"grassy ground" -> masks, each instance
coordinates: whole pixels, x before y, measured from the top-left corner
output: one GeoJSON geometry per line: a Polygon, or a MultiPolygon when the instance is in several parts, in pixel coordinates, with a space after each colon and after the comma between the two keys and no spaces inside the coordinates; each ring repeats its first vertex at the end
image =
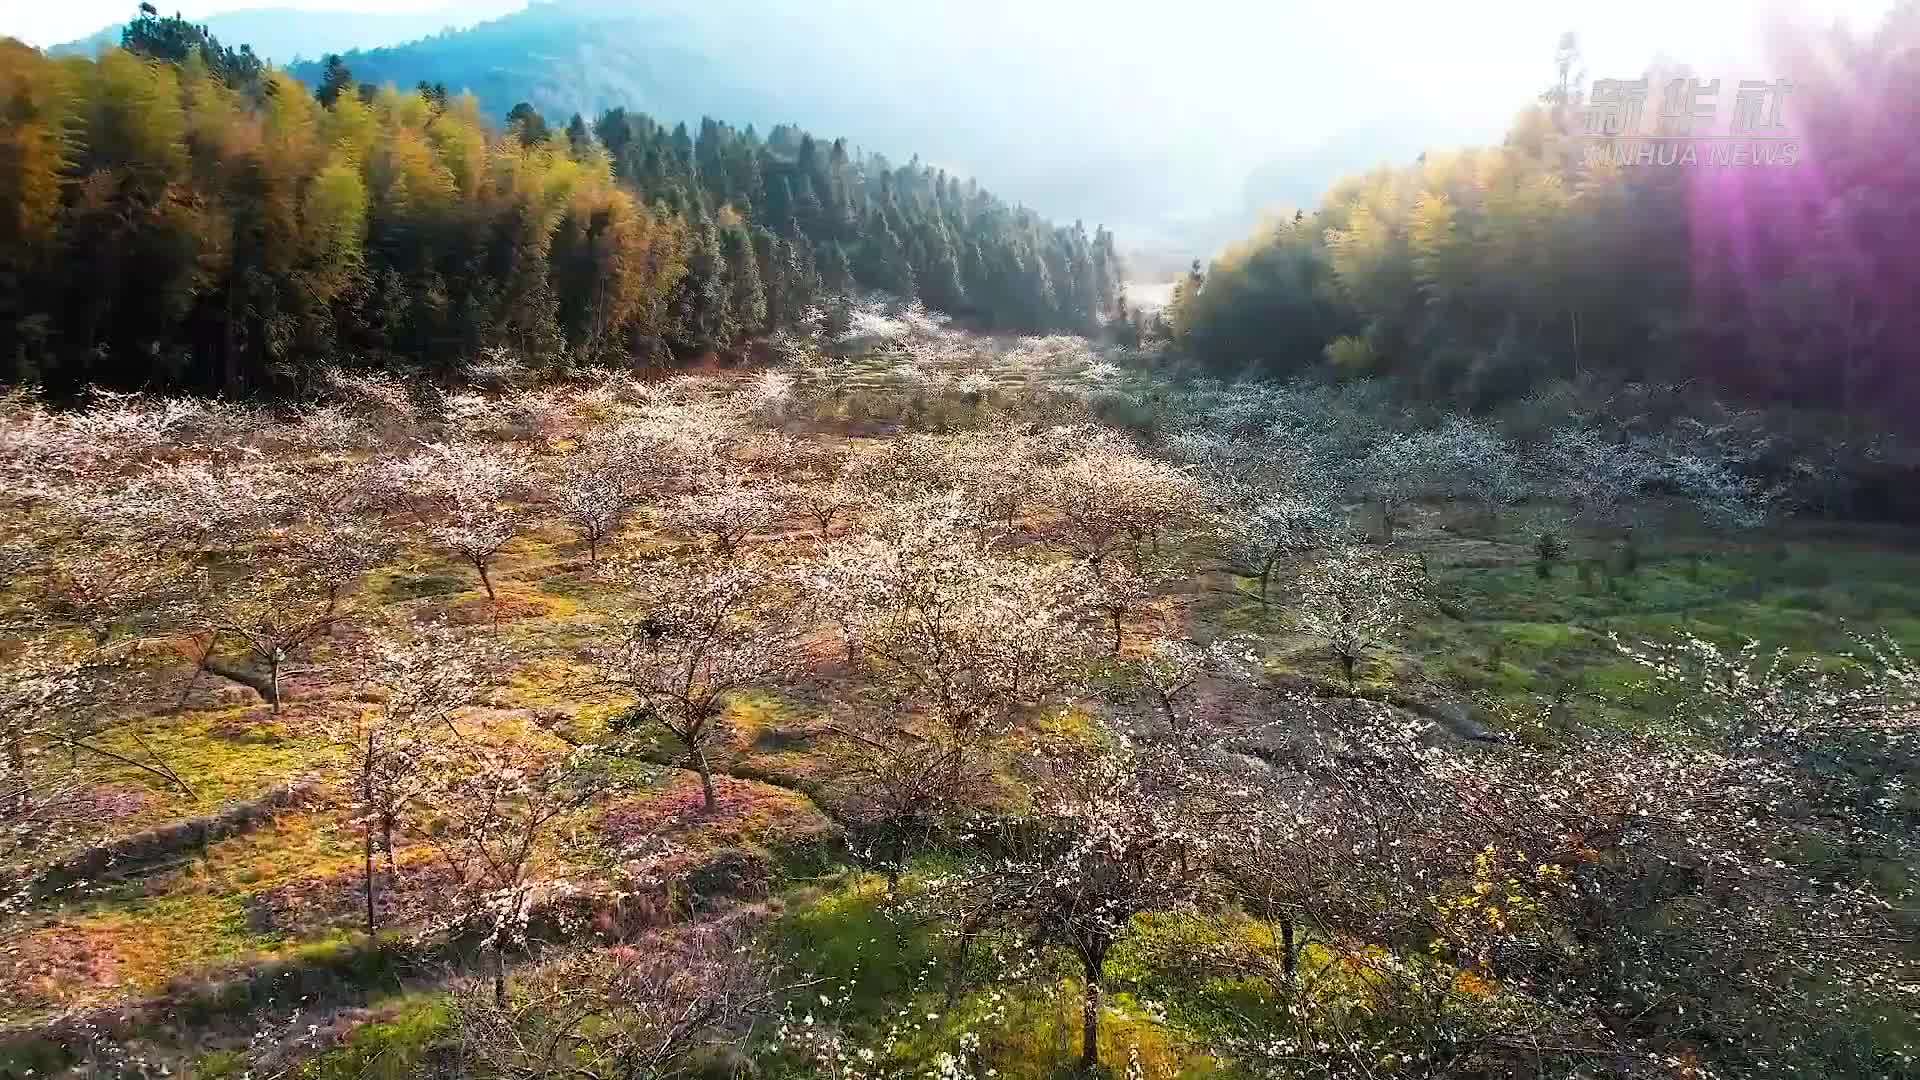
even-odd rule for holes
{"type": "MultiPolygon", "coordinates": [[[[262,795],[291,778],[311,778],[311,792],[250,829],[113,872],[7,916],[0,959],[0,1021],[22,1030],[59,1012],[126,1006],[274,961],[334,963],[356,936],[360,836],[335,788],[335,757],[314,724],[328,709],[352,706],[316,676],[295,672],[278,714],[238,686],[105,732],[100,744],[130,757],[164,759],[186,789],[130,766],[108,769],[62,846],[27,853],[38,864],[262,795]]],[[[1578,535],[1568,557],[1541,570],[1524,515],[1493,523],[1443,507],[1425,507],[1400,527],[1395,546],[1424,558],[1434,599],[1361,677],[1475,704],[1488,721],[1556,699],[1585,723],[1630,725],[1647,714],[1638,669],[1611,642],[1662,638],[1682,630],[1731,644],[1746,638],[1829,657],[1850,648],[1850,632],[1885,632],[1920,648],[1920,549],[1900,532],[1803,524],[1729,536],[1674,521],[1638,536],[1631,555],[1617,537],[1578,535]]],[[[1070,978],[963,997],[952,1014],[926,976],[948,944],[899,918],[880,878],[846,866],[835,838],[818,727],[845,691],[830,673],[734,698],[729,741],[715,752],[720,812],[697,814],[699,784],[669,740],[638,744],[624,791],[553,832],[536,860],[543,874],[607,881],[633,842],[666,837],[689,881],[776,897],[778,946],[794,969],[822,977],[848,996],[831,1019],[868,1034],[904,1000],[926,1005],[926,1017],[895,1049],[907,1056],[930,1050],[963,1021],[981,1021],[983,1055],[1006,1077],[1054,1077],[1078,1052],[1078,994],[1070,978]]],[[[571,651],[622,609],[589,575],[583,546],[557,527],[516,538],[495,566],[500,600],[490,605],[470,569],[422,546],[370,577],[355,602],[384,618],[488,626],[534,653],[469,721],[498,739],[598,741],[624,703],[581,697],[571,651]]],[[[1222,1001],[1246,1016],[1272,1004],[1259,982],[1220,982],[1183,970],[1169,958],[1230,946],[1253,956],[1271,948],[1275,928],[1243,917],[1152,919],[1116,958],[1102,1058],[1118,1063],[1137,1053],[1148,1075],[1202,1078],[1231,1073],[1176,1033],[1218,1018],[1222,1001]]],[[[1284,573],[1263,606],[1252,582],[1216,572],[1172,587],[1134,629],[1207,638],[1222,630],[1255,638],[1271,672],[1333,682],[1338,670],[1317,646],[1289,632],[1284,573]]],[[[337,1047],[300,1066],[305,1078],[406,1076],[445,1032],[448,1011],[431,979],[357,986],[340,998],[350,1020],[337,1047]]],[[[410,889],[436,889],[431,846],[414,843],[395,854],[400,874],[387,887],[398,920],[410,889]]],[[[845,361],[847,391],[897,389],[903,377],[892,358],[845,361]]],[[[44,1044],[0,1044],[0,1069],[44,1068],[44,1044]]],[[[239,1075],[237,1050],[222,1046],[192,1063],[199,1076],[239,1075]]],[[[620,542],[649,550],[675,541],[639,524],[620,542]]],[[[1034,374],[1013,364],[987,372],[997,386],[1031,385],[1034,374]]],[[[204,1031],[154,1034],[179,1046],[205,1045],[204,1031]]]]}
{"type": "MultiPolygon", "coordinates": [[[[1492,721],[1506,710],[1532,710],[1550,701],[1583,722],[1631,725],[1653,704],[1642,691],[1647,672],[1621,655],[1618,647],[1690,633],[1731,647],[1756,639],[1764,648],[1785,647],[1798,656],[1831,658],[1855,649],[1854,634],[1890,636],[1906,648],[1920,647],[1920,552],[1909,535],[1885,528],[1794,523],[1734,535],[1677,522],[1657,531],[1645,530],[1630,544],[1612,535],[1578,534],[1568,556],[1543,568],[1533,548],[1533,527],[1524,513],[1498,523],[1445,507],[1425,507],[1397,530],[1394,547],[1421,556],[1430,577],[1431,603],[1418,610],[1399,641],[1360,672],[1373,685],[1429,686],[1441,696],[1473,700],[1492,721]]],[[[1264,611],[1252,581],[1224,578],[1201,606],[1200,621],[1261,639],[1272,671],[1335,681],[1339,671],[1321,647],[1287,632],[1285,578],[1278,575],[1264,611]]]]}

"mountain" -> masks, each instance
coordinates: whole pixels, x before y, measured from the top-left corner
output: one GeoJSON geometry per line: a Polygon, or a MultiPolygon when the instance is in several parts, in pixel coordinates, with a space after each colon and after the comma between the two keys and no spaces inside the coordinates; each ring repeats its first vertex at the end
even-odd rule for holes
{"type": "MultiPolygon", "coordinates": [[[[344,52],[344,58],[359,83],[376,84],[444,83],[452,92],[470,91],[480,99],[483,114],[501,118],[516,102],[527,101],[552,120],[563,122],[575,112],[590,121],[609,108],[623,107],[673,121],[697,121],[703,114],[759,122],[764,129],[779,118],[779,95],[742,77],[742,72],[723,69],[723,58],[699,45],[697,27],[669,15],[599,13],[555,4],[539,4],[459,31],[443,33],[398,45],[344,52]]],[[[322,69],[318,57],[291,66],[295,76],[316,85],[322,69]]]]}
{"type": "MultiPolygon", "coordinates": [[[[369,48],[421,39],[450,30],[460,30],[482,20],[521,7],[519,0],[487,0],[415,12],[351,11],[311,11],[288,7],[270,7],[226,12],[197,20],[228,45],[248,44],[264,59],[285,64],[330,53],[369,48]]],[[[119,45],[124,24],[114,24],[88,36],[47,49],[49,56],[97,55],[101,50],[119,45]]]]}
{"type": "MultiPolygon", "coordinates": [[[[904,159],[910,156],[960,175],[975,175],[1019,202],[1055,219],[1120,222],[1122,232],[1184,211],[1203,187],[1220,188],[1206,203],[1231,202],[1234,186],[1207,160],[1166,153],[1115,118],[1121,111],[1092,68],[1095,61],[1065,50],[1056,66],[1030,63],[1030,47],[997,49],[989,41],[956,42],[952,11],[876,13],[853,5],[755,5],[750,17],[734,7],[683,0],[654,0],[641,12],[620,4],[568,0],[542,4],[462,30],[396,46],[349,52],[344,59],[359,82],[411,86],[423,81],[474,92],[486,114],[498,118],[524,100],[558,125],[577,112],[590,122],[607,108],[622,107],[691,126],[707,115],[764,131],[780,123],[845,135],[852,147],[904,159]]],[[[318,62],[296,65],[294,73],[311,83],[320,76],[318,62]]]]}

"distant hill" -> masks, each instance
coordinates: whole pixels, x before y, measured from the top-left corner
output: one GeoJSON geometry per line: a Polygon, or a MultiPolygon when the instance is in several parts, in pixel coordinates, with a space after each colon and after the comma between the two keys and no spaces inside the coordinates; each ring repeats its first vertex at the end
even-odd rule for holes
{"type": "MultiPolygon", "coordinates": [[[[1170,162],[1135,139],[1106,134],[1108,107],[1097,83],[1063,97],[1049,81],[1055,74],[1008,53],[945,60],[928,37],[931,15],[910,9],[882,18],[834,3],[773,5],[744,16],[737,6],[693,0],[648,0],[647,4],[561,0],[404,45],[348,53],[345,61],[362,83],[444,83],[450,91],[472,90],[489,116],[501,117],[517,102],[528,101],[556,125],[576,111],[590,122],[604,109],[622,107],[693,126],[705,115],[765,131],[780,123],[845,135],[852,146],[902,159],[917,153],[923,161],[962,175],[976,175],[1011,198],[1057,219],[1129,223],[1160,215],[1171,200],[1170,162]]],[[[311,83],[321,66],[309,61],[294,72],[311,83]]]]}
{"type": "MultiPolygon", "coordinates": [[[[479,98],[484,112],[498,118],[521,100],[531,103],[550,119],[563,122],[576,111],[591,121],[607,108],[624,107],[675,121],[696,121],[704,114],[759,122],[764,128],[780,117],[780,96],[745,80],[742,71],[726,67],[716,53],[700,48],[696,25],[671,16],[606,14],[554,4],[540,4],[454,32],[441,33],[393,46],[347,51],[343,56],[359,83],[409,85],[443,82],[452,92],[471,91],[479,98]]],[[[318,82],[321,58],[310,56],[292,72],[311,85],[318,82]]]]}
{"type": "MultiPolygon", "coordinates": [[[[267,7],[216,14],[199,20],[227,45],[250,44],[258,55],[275,63],[291,64],[300,59],[316,59],[328,53],[371,48],[416,40],[450,29],[457,30],[522,7],[525,0],[484,0],[417,12],[347,11],[310,11],[284,7],[267,7]]],[[[102,50],[119,45],[124,24],[114,24],[84,38],[48,48],[49,55],[95,55],[102,50]]]]}

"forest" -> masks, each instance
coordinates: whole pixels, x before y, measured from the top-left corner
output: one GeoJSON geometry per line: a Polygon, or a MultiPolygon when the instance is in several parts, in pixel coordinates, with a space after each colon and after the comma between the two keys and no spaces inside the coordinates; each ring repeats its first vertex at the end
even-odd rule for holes
{"type": "MultiPolygon", "coordinates": [[[[1582,104],[1567,79],[1581,65],[1576,39],[1563,43],[1553,84],[1516,121],[1502,146],[1423,153],[1419,162],[1347,178],[1331,187],[1319,206],[1276,215],[1252,236],[1182,279],[1170,333],[1201,368],[1287,378],[1326,362],[1348,373],[1390,376],[1423,397],[1483,410],[1521,399],[1554,381],[1687,385],[1756,407],[1786,406],[1909,431],[1920,389],[1913,305],[1920,274],[1913,250],[1920,174],[1902,136],[1916,121],[1920,11],[1903,3],[1877,33],[1859,40],[1844,31],[1781,43],[1776,69],[1790,87],[1806,167],[1672,169],[1592,164],[1584,153],[1582,104]]],[[[1650,73],[1655,86],[1688,72],[1678,65],[1650,73]]]]}
{"type": "Polygon", "coordinates": [[[1909,469],[1900,238],[1919,194],[1891,131],[1910,104],[1919,8],[1907,4],[1872,38],[1823,41],[1814,177],[1597,168],[1575,153],[1577,39],[1506,142],[1339,182],[1316,213],[1289,212],[1181,280],[1164,312],[1132,308],[1114,235],[1054,226],[955,177],[782,127],[672,126],[622,108],[559,122],[525,103],[494,119],[444,85],[362,87],[341,56],[310,86],[186,21],[147,12],[99,59],[59,58],[0,40],[7,376],[0,389],[0,1079],[447,1080],[1739,1080],[1920,1078],[1920,551],[1899,497],[1909,469]]]}
{"type": "Polygon", "coordinates": [[[53,60],[16,42],[0,47],[0,79],[10,105],[1,245],[0,352],[14,378],[67,394],[84,385],[233,392],[300,389],[319,366],[342,357],[364,367],[443,371],[498,347],[560,366],[622,357],[664,362],[739,351],[749,339],[793,324],[816,295],[872,287],[1012,331],[1090,330],[1117,301],[1119,270],[1110,233],[1058,227],[918,160],[899,166],[784,126],[761,136],[707,120],[696,135],[622,110],[552,124],[524,104],[498,124],[478,115],[474,100],[437,88],[358,87],[338,59],[313,90],[178,18],[145,14],[126,29],[125,46],[98,59],[53,60]]]}

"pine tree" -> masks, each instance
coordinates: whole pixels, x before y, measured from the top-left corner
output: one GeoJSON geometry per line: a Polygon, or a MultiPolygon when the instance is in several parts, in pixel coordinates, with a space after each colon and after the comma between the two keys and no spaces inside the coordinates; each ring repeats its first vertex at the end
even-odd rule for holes
{"type": "Polygon", "coordinates": [[[576,158],[585,156],[592,149],[592,137],[584,120],[579,113],[574,113],[570,118],[567,129],[567,139],[572,153],[576,158]]]}
{"type": "Polygon", "coordinates": [[[760,263],[751,234],[743,223],[734,221],[722,233],[722,246],[731,287],[730,319],[737,333],[744,336],[760,333],[766,328],[768,304],[760,263]]]}
{"type": "Polygon", "coordinates": [[[882,212],[875,211],[869,220],[861,250],[863,259],[856,267],[856,275],[861,283],[905,299],[912,299],[915,295],[915,282],[906,251],[897,234],[882,212]]]}
{"type": "Polygon", "coordinates": [[[507,127],[516,135],[523,146],[531,147],[548,140],[550,133],[546,121],[534,107],[526,102],[519,102],[509,111],[506,117],[507,127]]]}
{"type": "Polygon", "coordinates": [[[316,98],[323,107],[332,108],[340,98],[353,84],[352,73],[339,54],[335,53],[325,56],[323,73],[320,85],[316,92],[316,98]]]}
{"type": "Polygon", "coordinates": [[[854,286],[852,263],[844,247],[837,240],[828,244],[825,257],[822,261],[820,274],[823,287],[830,293],[844,295],[854,286]]]}

